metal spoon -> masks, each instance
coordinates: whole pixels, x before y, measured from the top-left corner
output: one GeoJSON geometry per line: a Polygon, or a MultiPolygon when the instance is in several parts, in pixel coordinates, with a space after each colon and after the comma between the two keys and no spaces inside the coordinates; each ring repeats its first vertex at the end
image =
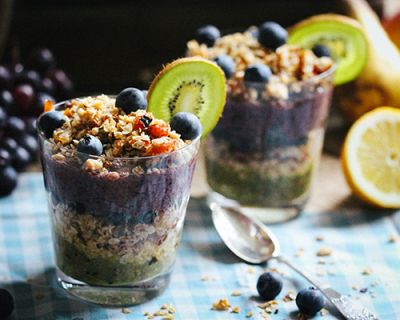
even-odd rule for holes
{"type": "Polygon", "coordinates": [[[219,235],[230,250],[241,259],[252,264],[258,264],[266,262],[273,259],[285,264],[302,276],[323,293],[326,298],[332,303],[343,317],[348,320],[377,320],[379,318],[360,304],[341,294],[333,289],[328,285],[323,285],[319,284],[280,255],[280,248],[278,240],[275,236],[265,225],[241,212],[239,208],[233,207],[223,207],[215,203],[209,203],[212,213],[212,219],[215,227],[219,235]]]}

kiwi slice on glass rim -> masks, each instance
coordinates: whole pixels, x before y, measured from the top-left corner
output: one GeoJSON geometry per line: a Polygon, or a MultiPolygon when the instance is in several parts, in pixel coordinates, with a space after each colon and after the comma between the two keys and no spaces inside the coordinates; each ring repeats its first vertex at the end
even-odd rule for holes
{"type": "Polygon", "coordinates": [[[178,59],[166,65],[156,77],[153,81],[147,94],[148,104],[147,110],[153,113],[155,117],[169,122],[174,114],[178,112],[190,112],[196,115],[199,119],[202,125],[202,137],[205,137],[216,125],[222,113],[225,104],[226,96],[225,77],[222,69],[213,62],[199,57],[192,57],[178,59]]]}
{"type": "Polygon", "coordinates": [[[322,14],[313,16],[298,23],[289,30],[289,36],[288,43],[298,45],[301,47],[310,49],[319,44],[323,45],[329,48],[332,58],[336,64],[336,69],[334,79],[334,85],[340,85],[355,79],[362,71],[367,61],[368,53],[368,43],[361,25],[355,20],[345,16],[334,14],[322,14]]]}

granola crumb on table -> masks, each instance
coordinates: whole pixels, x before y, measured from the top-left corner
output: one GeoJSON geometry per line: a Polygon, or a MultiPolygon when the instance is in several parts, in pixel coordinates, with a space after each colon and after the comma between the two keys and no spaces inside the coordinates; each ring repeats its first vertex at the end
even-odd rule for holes
{"type": "Polygon", "coordinates": [[[226,298],[222,298],[224,299],[220,299],[212,305],[212,310],[224,311],[229,310],[231,306],[229,302],[226,298]]]}

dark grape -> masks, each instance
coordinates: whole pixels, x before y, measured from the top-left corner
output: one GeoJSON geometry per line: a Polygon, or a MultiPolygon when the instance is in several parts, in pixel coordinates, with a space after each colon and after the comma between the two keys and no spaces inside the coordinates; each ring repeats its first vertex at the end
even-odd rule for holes
{"type": "Polygon", "coordinates": [[[21,146],[27,150],[32,158],[36,158],[36,157],[38,150],[38,142],[36,137],[30,134],[25,133],[18,138],[17,141],[19,144],[21,146]]]}
{"type": "Polygon", "coordinates": [[[55,86],[52,80],[51,79],[47,77],[42,79],[41,88],[41,90],[49,94],[54,94],[55,90],[55,86]]]}
{"type": "Polygon", "coordinates": [[[13,167],[18,171],[21,171],[28,166],[31,161],[31,156],[28,151],[24,148],[20,146],[18,146],[15,151],[12,162],[13,167]]]}
{"type": "MultiPolygon", "coordinates": [[[[0,196],[4,196],[10,194],[15,188],[17,184],[18,176],[17,172],[14,168],[10,166],[3,167],[5,168],[0,169],[0,196]]],[[[3,318],[3,315],[7,314],[3,308],[0,308],[0,318],[3,318]]],[[[6,307],[3,296],[1,300],[2,304],[0,305],[6,307]]]]}
{"type": "Polygon", "coordinates": [[[37,134],[37,121],[35,117],[28,117],[24,119],[26,127],[26,132],[30,134],[35,135],[37,134]]]}
{"type": "Polygon", "coordinates": [[[0,88],[7,88],[10,86],[11,78],[11,74],[9,70],[4,66],[0,65],[0,88]]]}
{"type": "Polygon", "coordinates": [[[14,65],[11,70],[14,76],[14,77],[18,76],[18,74],[23,72],[24,70],[24,66],[20,63],[18,63],[14,65]]]}
{"type": "Polygon", "coordinates": [[[32,85],[35,89],[39,89],[42,85],[41,81],[41,77],[38,72],[37,72],[33,70],[28,70],[30,71],[24,71],[15,76],[14,84],[15,86],[19,84],[28,84],[32,85]]]}
{"type": "Polygon", "coordinates": [[[34,88],[29,84],[20,84],[14,88],[13,93],[14,100],[16,104],[19,108],[24,114],[29,114],[31,110],[30,109],[34,101],[35,93],[34,88]]]}
{"type": "Polygon", "coordinates": [[[6,112],[10,114],[13,110],[14,100],[12,95],[10,92],[10,91],[3,89],[4,90],[0,90],[0,105],[4,108],[6,112]]]}
{"type": "Polygon", "coordinates": [[[73,92],[73,86],[72,82],[63,70],[59,69],[57,69],[52,73],[50,77],[56,85],[57,93],[58,94],[60,99],[65,99],[71,97],[71,96],[73,92]]]}
{"type": "Polygon", "coordinates": [[[21,119],[17,117],[13,116],[12,116],[10,117],[9,117],[6,123],[5,130],[6,135],[13,137],[17,137],[22,135],[25,131],[25,122],[21,119]]]}
{"type": "Polygon", "coordinates": [[[39,48],[32,52],[32,53],[28,59],[28,64],[32,69],[36,70],[42,74],[44,74],[55,67],[55,59],[53,54],[49,49],[45,48],[39,48]]]}
{"type": "Polygon", "coordinates": [[[5,149],[10,152],[11,155],[14,155],[15,151],[18,146],[16,140],[10,137],[7,137],[0,141],[0,147],[4,148],[5,149]]]}
{"type": "Polygon", "coordinates": [[[6,149],[0,148],[0,169],[7,166],[11,164],[11,162],[12,158],[10,153],[6,149]]]}
{"type": "Polygon", "coordinates": [[[0,129],[4,128],[5,125],[7,120],[7,114],[5,110],[0,105],[0,129]]]}

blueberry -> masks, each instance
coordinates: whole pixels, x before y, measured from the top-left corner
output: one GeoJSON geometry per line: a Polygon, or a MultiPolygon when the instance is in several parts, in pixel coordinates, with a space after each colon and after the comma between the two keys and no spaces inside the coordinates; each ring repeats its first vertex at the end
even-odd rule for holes
{"type": "Polygon", "coordinates": [[[3,148],[0,148],[0,168],[3,168],[11,164],[11,159],[12,159],[11,155],[9,151],[3,148]]]}
{"type": "Polygon", "coordinates": [[[134,88],[126,88],[120,92],[116,99],[115,106],[121,109],[127,114],[134,112],[140,109],[146,109],[147,105],[147,101],[143,94],[141,90],[134,88]]]}
{"type": "Polygon", "coordinates": [[[283,27],[278,24],[274,22],[268,21],[259,26],[258,31],[258,40],[260,44],[264,47],[268,49],[275,50],[286,43],[288,38],[288,33],[283,27]]]}
{"type": "MultiPolygon", "coordinates": [[[[79,142],[77,146],[77,151],[83,154],[88,155],[93,155],[98,156],[102,154],[103,150],[103,146],[101,142],[98,138],[91,135],[85,135],[79,142]]],[[[87,160],[87,156],[81,155],[80,154],[82,161],[87,160]]]]}
{"type": "Polygon", "coordinates": [[[24,169],[28,166],[32,159],[31,155],[30,154],[26,149],[21,146],[18,146],[15,151],[13,156],[12,163],[13,167],[18,171],[22,171],[24,169]]]}
{"type": "Polygon", "coordinates": [[[7,114],[5,110],[0,105],[0,129],[4,127],[6,125],[7,119],[7,114]]]}
{"type": "Polygon", "coordinates": [[[323,295],[319,291],[312,287],[311,287],[307,289],[302,289],[297,295],[296,299],[296,303],[300,311],[301,312],[305,314],[310,316],[314,315],[323,308],[325,303],[325,299],[323,295]]]}
{"type": "Polygon", "coordinates": [[[142,223],[147,224],[151,224],[153,223],[156,216],[157,215],[156,212],[152,211],[148,211],[144,213],[143,213],[141,217],[139,222],[142,223]]]}
{"type": "Polygon", "coordinates": [[[313,46],[312,50],[315,55],[315,56],[320,57],[330,57],[331,55],[330,49],[326,46],[321,44],[317,44],[313,46]]]}
{"type": "Polygon", "coordinates": [[[18,145],[15,139],[14,139],[10,137],[6,137],[1,141],[0,146],[1,147],[5,149],[12,155],[14,154],[16,149],[17,149],[18,145]]]}
{"type": "Polygon", "coordinates": [[[231,78],[234,73],[236,69],[236,65],[234,61],[230,56],[226,55],[218,55],[214,60],[219,67],[224,71],[226,78],[231,78]]]}
{"type": "Polygon", "coordinates": [[[54,130],[62,126],[65,121],[63,113],[58,111],[50,111],[43,114],[40,117],[38,121],[38,125],[40,129],[44,133],[47,138],[50,138],[53,134],[54,130]]]}
{"type": "Polygon", "coordinates": [[[188,112],[177,112],[172,118],[170,124],[171,128],[181,135],[182,140],[192,140],[199,136],[202,130],[202,126],[199,119],[193,114],[188,112]]]}
{"type": "Polygon", "coordinates": [[[35,158],[38,151],[38,142],[36,137],[30,134],[26,133],[22,134],[17,140],[18,144],[24,148],[28,151],[31,157],[31,158],[35,158]]]}
{"type": "Polygon", "coordinates": [[[26,125],[25,127],[25,122],[21,119],[17,117],[13,116],[12,116],[10,117],[9,117],[7,122],[5,126],[5,132],[8,136],[17,137],[21,136],[25,131],[26,125]]]}
{"type": "Polygon", "coordinates": [[[276,296],[281,292],[282,288],[282,280],[280,276],[276,273],[266,272],[261,275],[258,279],[257,284],[257,290],[260,296],[267,301],[275,299],[276,296]]]}
{"type": "Polygon", "coordinates": [[[257,63],[249,65],[245,71],[244,80],[247,82],[260,83],[264,83],[268,82],[272,75],[272,71],[271,70],[267,65],[260,63],[257,63]]]}
{"type": "MultiPolygon", "coordinates": [[[[7,166],[0,169],[0,196],[4,196],[10,194],[15,188],[17,184],[18,175],[16,171],[13,167],[9,166],[7,166]]],[[[0,291],[0,305],[2,305],[1,301],[2,302],[4,298],[3,296],[4,292],[0,291]]],[[[0,315],[2,314],[3,308],[0,308],[0,315]]]]}
{"type": "Polygon", "coordinates": [[[0,312],[0,318],[3,319],[9,317],[13,311],[14,307],[14,300],[12,295],[5,289],[0,289],[0,307],[1,305],[0,312]]]}
{"type": "Polygon", "coordinates": [[[208,25],[201,27],[197,30],[195,38],[199,44],[206,44],[207,47],[212,47],[217,39],[221,37],[220,31],[215,26],[211,25],[208,25]]]}

